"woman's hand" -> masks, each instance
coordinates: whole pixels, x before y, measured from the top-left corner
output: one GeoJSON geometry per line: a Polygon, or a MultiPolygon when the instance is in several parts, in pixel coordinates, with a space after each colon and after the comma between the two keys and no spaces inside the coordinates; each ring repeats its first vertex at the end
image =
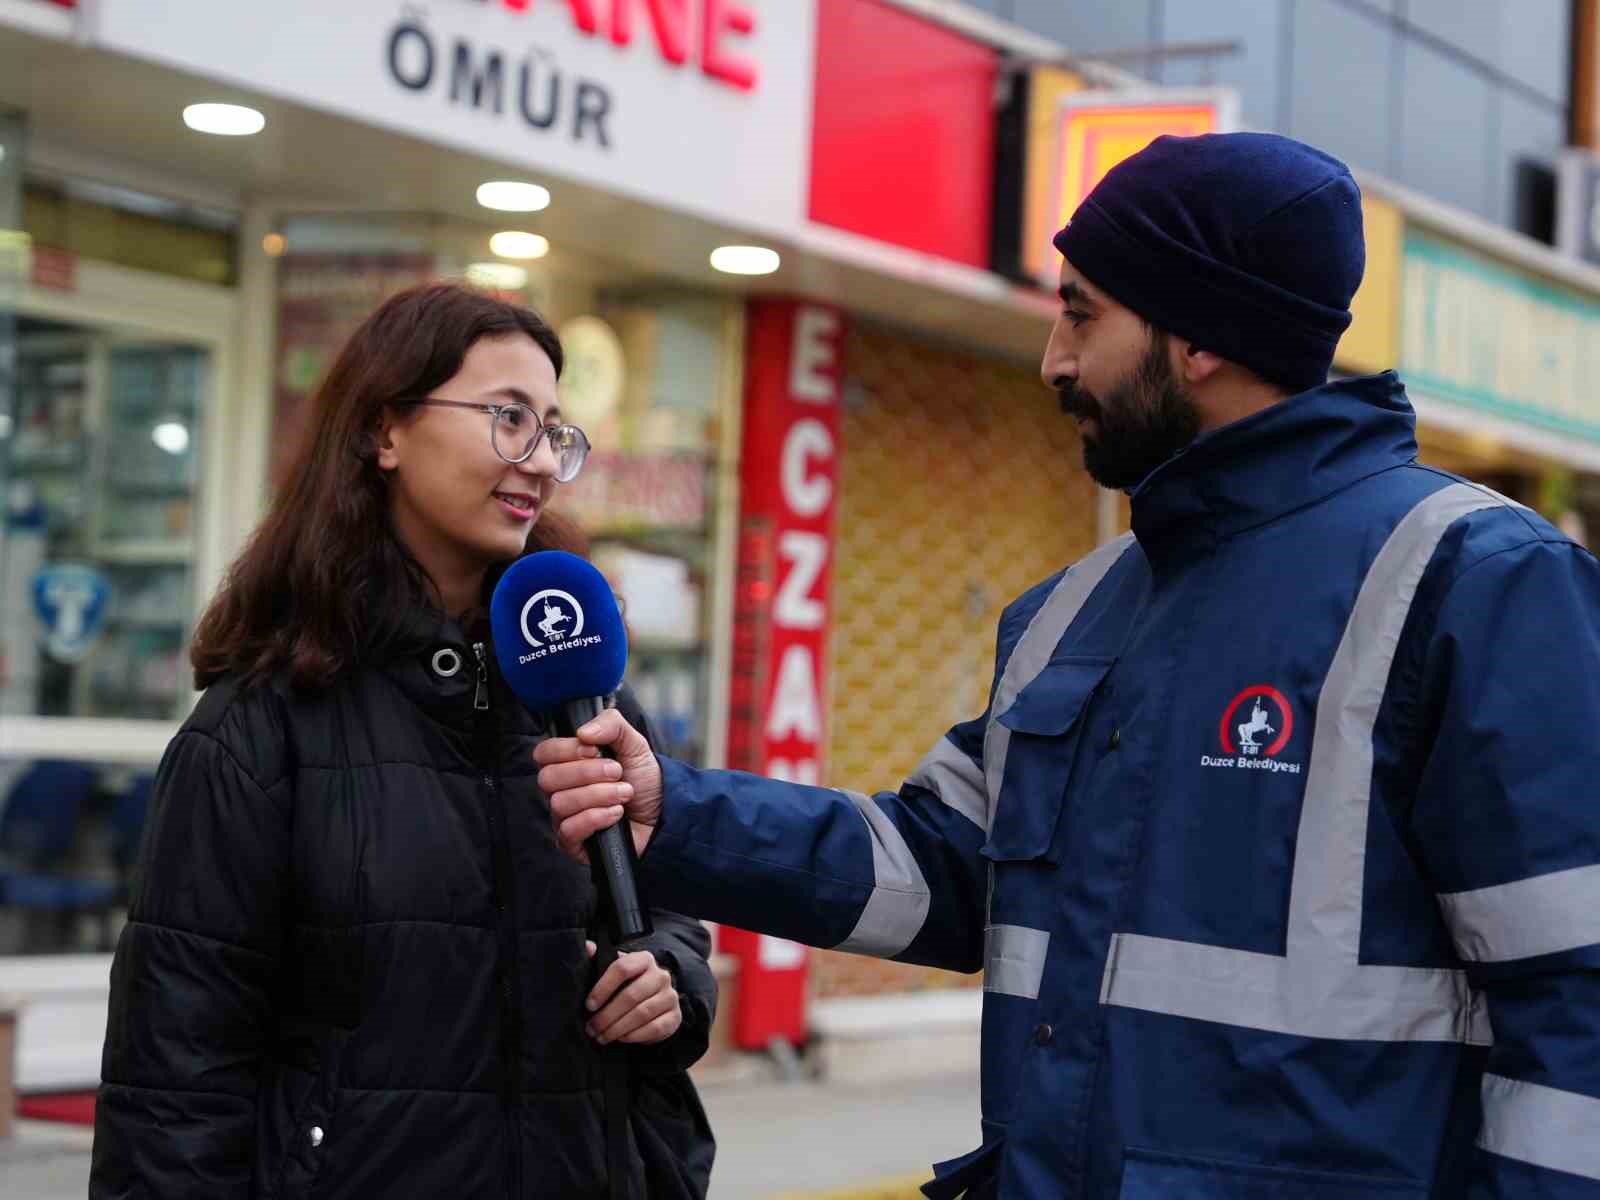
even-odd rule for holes
{"type": "MultiPolygon", "coordinates": [[[[617,1042],[639,1045],[661,1042],[674,1035],[682,1024],[682,1009],[670,973],[658,964],[650,951],[622,952],[595,985],[587,1001],[587,1009],[593,1014],[586,1025],[586,1032],[602,1045],[617,1042]]],[[[595,953],[594,943],[587,943],[590,956],[595,953]]]]}

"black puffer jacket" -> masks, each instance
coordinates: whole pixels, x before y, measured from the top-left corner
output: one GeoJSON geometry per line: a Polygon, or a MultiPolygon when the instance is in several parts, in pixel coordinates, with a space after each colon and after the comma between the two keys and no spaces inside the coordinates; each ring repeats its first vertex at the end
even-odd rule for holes
{"type": "MultiPolygon", "coordinates": [[[[454,623],[419,619],[415,651],[353,672],[333,690],[313,696],[282,686],[212,686],[168,749],[160,769],[128,925],[115,955],[90,1192],[92,1198],[291,1198],[606,1197],[608,1193],[602,1054],[582,1031],[592,974],[583,943],[595,923],[596,896],[587,871],[559,853],[530,752],[544,732],[500,681],[485,624],[466,637],[454,623]]],[[[699,924],[659,913],[652,949],[673,972],[685,1013],[681,1031],[658,1046],[625,1048],[632,1088],[627,1195],[653,1199],[703,1196],[711,1151],[709,1129],[684,1069],[705,1051],[716,996],[699,924]]]]}

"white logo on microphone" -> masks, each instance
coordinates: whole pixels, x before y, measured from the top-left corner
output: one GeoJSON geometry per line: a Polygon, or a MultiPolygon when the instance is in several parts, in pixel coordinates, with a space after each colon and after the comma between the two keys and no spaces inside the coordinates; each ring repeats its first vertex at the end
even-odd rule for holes
{"type": "Polygon", "coordinates": [[[521,609],[520,626],[526,640],[534,648],[543,649],[549,644],[560,644],[579,638],[584,628],[584,615],[582,607],[570,593],[557,589],[547,589],[534,594],[521,609]],[[530,618],[538,618],[530,628],[530,618]],[[535,628],[544,640],[533,634],[535,628]]]}

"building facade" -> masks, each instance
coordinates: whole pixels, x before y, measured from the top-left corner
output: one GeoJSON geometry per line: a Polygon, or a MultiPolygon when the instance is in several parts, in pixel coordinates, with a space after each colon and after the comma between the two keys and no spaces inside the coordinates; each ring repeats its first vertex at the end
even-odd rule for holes
{"type": "Polygon", "coordinates": [[[1534,234],[1547,229],[1548,175],[1569,138],[1575,10],[1570,0],[1226,0],[1200,5],[1163,0],[972,0],[980,8],[1063,44],[1076,56],[1110,62],[1151,83],[1168,87],[1225,85],[1238,91],[1244,126],[1286,134],[1322,147],[1356,167],[1500,225],[1534,234]]]}
{"type": "MultiPolygon", "coordinates": [[[[1360,21],[1403,66],[1444,54],[1443,6],[1304,1],[1196,6],[863,0],[702,0],[682,6],[600,5],[451,0],[418,12],[381,0],[350,3],[336,28],[314,0],[262,7],[173,0],[155,18],[135,0],[0,0],[0,485],[7,502],[0,552],[0,971],[29,1001],[18,1058],[25,1089],[85,1087],[98,1071],[107,972],[156,762],[194,700],[185,658],[194,623],[279,482],[320,377],[345,334],[388,293],[425,278],[469,278],[538,307],[558,328],[570,356],[562,408],[597,445],[586,474],[564,496],[626,604],[635,649],[629,676],[676,752],[692,760],[868,789],[893,786],[952,722],[982,709],[1000,607],[1126,525],[1125,503],[1095,488],[1036,364],[1055,313],[1046,233],[1034,272],[1017,265],[1063,163],[1058,106],[1075,94],[1134,104],[1204,84],[1233,124],[1280,127],[1340,152],[1363,172],[1371,265],[1336,368],[1347,375],[1397,366],[1413,381],[1425,454],[1580,526],[1600,501],[1600,419],[1587,382],[1600,314],[1600,273],[1513,231],[1503,160],[1561,149],[1567,117],[1543,118],[1582,107],[1532,45],[1452,64],[1495,93],[1482,103],[1537,110],[1527,144],[1494,125],[1477,190],[1451,190],[1386,141],[1377,160],[1340,143],[1347,84],[1294,91],[1316,71],[1271,57],[1323,49],[1317,21],[1360,21]],[[1135,42],[1248,39],[1246,52],[1202,60],[1084,61],[1135,42]],[[215,137],[184,126],[183,109],[211,101],[253,107],[266,122],[255,136],[215,137]],[[753,244],[779,253],[775,274],[743,277],[712,269],[714,248],[753,244]],[[485,207],[479,186],[522,184],[525,212],[485,207]],[[1017,137],[1030,161],[1048,164],[1033,190],[1014,171],[1017,137]]],[[[773,966],[817,996],[972,988],[979,981],[733,939],[752,978],[773,966]]],[[[1491,126],[1474,118],[1441,131],[1470,157],[1491,126]]],[[[1589,23],[1552,24],[1561,45],[1593,44],[1589,23]]]]}

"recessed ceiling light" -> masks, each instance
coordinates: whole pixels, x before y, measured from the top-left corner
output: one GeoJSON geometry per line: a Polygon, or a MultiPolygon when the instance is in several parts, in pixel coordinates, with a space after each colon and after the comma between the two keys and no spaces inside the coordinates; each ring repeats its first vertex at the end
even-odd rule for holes
{"type": "Polygon", "coordinates": [[[183,120],[188,127],[198,132],[223,136],[249,136],[259,132],[265,127],[265,116],[257,110],[244,106],[221,103],[199,103],[187,106],[183,111],[183,120]]]}
{"type": "Polygon", "coordinates": [[[477,286],[500,291],[519,291],[527,285],[528,273],[525,268],[510,263],[496,262],[480,262],[471,264],[466,269],[466,277],[469,282],[477,286]]]}
{"type": "Polygon", "coordinates": [[[184,424],[172,420],[156,425],[152,431],[152,439],[159,448],[173,455],[183,454],[190,446],[190,431],[184,424]]]}
{"type": "Polygon", "coordinates": [[[776,272],[781,264],[780,256],[773,250],[757,246],[720,246],[711,253],[710,262],[713,268],[721,272],[739,275],[764,275],[776,272]]]}
{"type": "Polygon", "coordinates": [[[498,211],[531,212],[541,211],[550,205],[551,199],[549,190],[537,184],[511,181],[491,181],[480,185],[476,194],[478,203],[484,207],[498,211]]]}
{"type": "Polygon", "coordinates": [[[492,252],[501,257],[513,259],[536,259],[544,257],[549,252],[550,242],[544,237],[534,233],[519,231],[502,231],[492,236],[489,243],[492,252]]]}

